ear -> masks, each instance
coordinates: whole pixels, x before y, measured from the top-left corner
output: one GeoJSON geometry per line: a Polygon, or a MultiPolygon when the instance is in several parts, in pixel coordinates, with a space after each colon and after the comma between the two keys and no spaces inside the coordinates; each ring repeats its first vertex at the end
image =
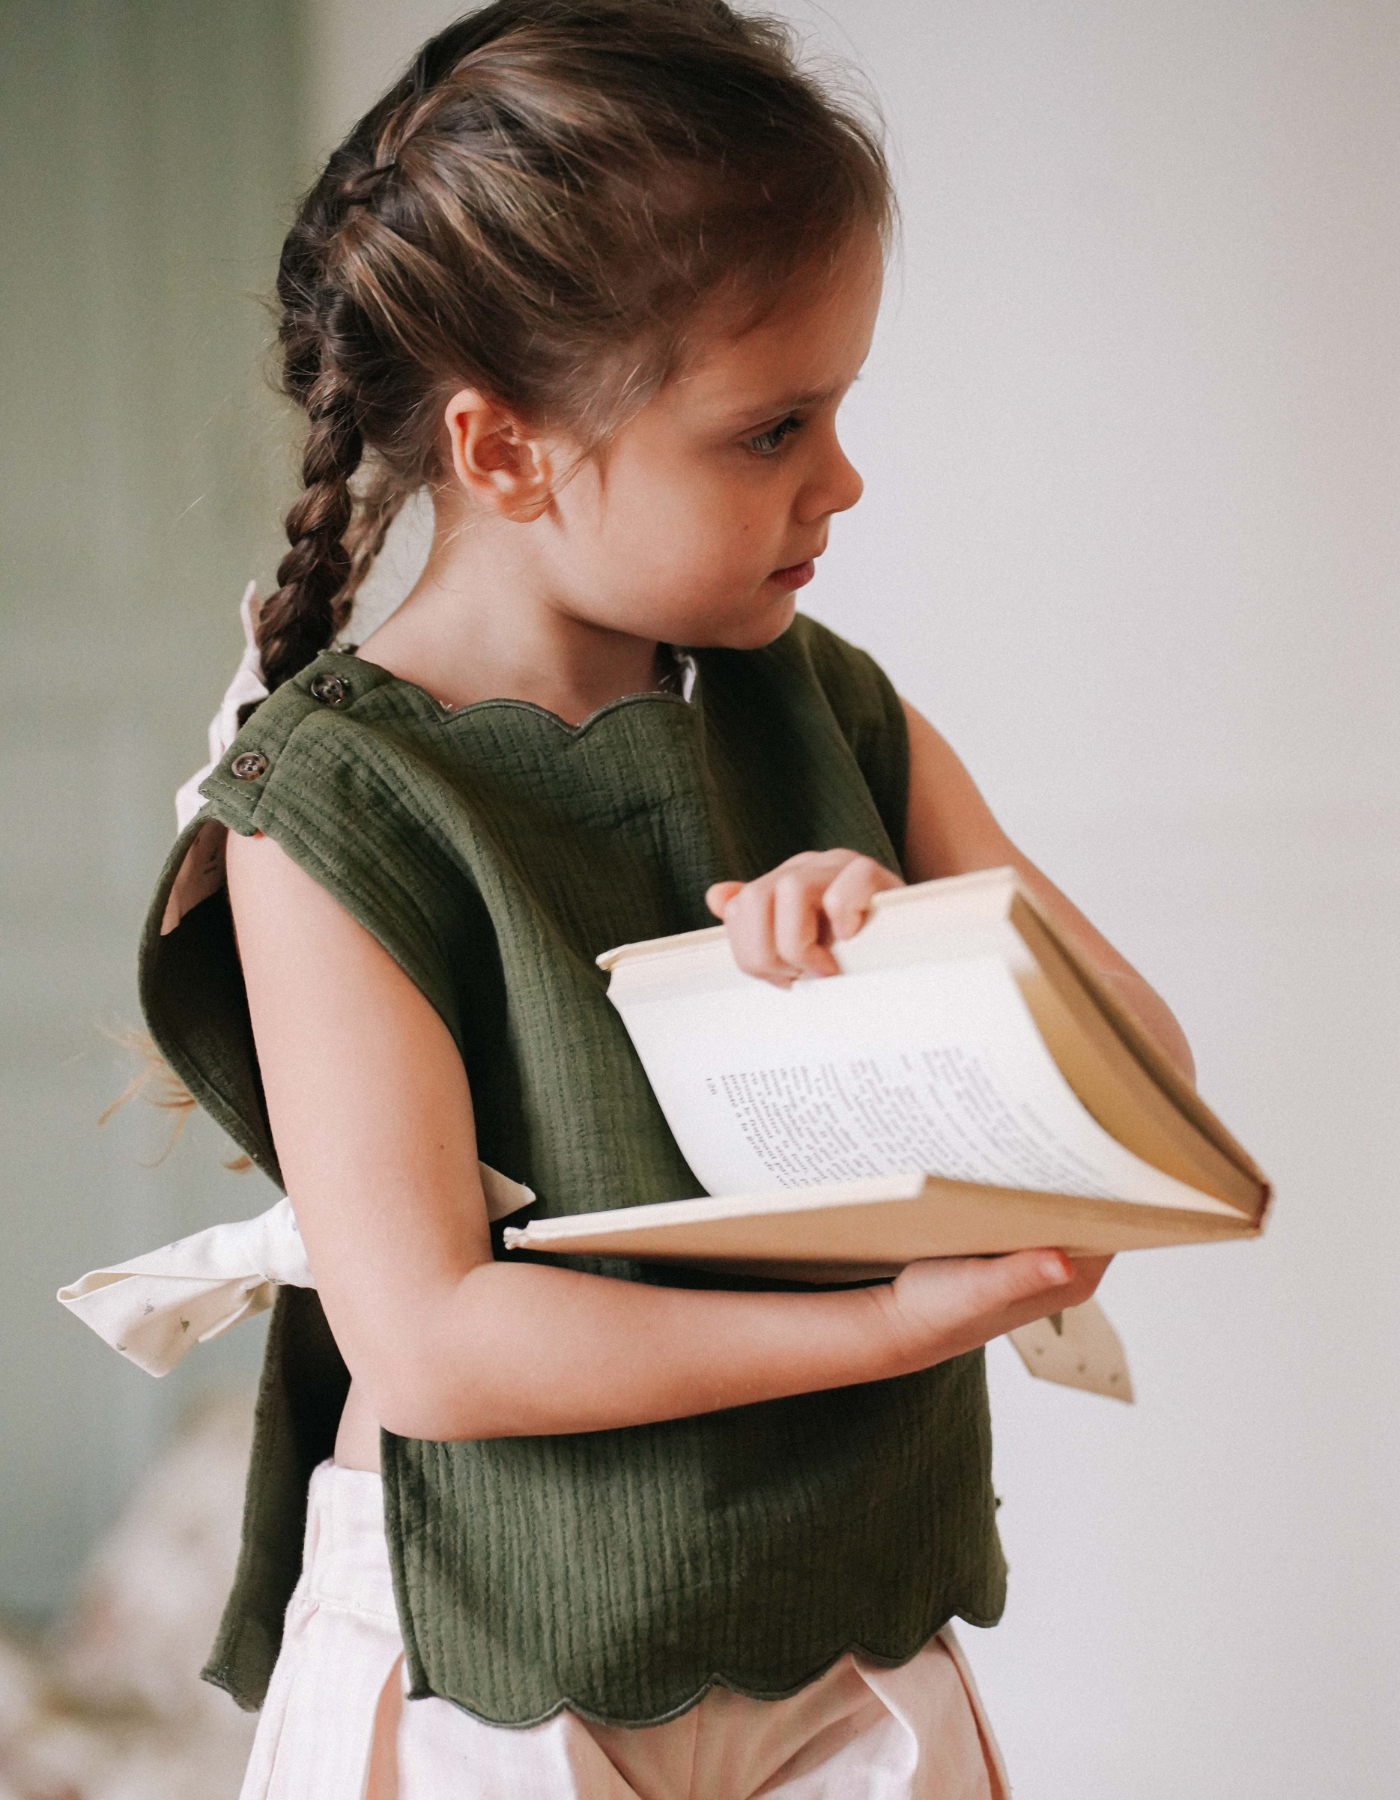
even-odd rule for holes
{"type": "Polygon", "coordinates": [[[532,435],[520,420],[476,389],[464,388],[453,395],[445,407],[444,417],[456,480],[471,498],[507,519],[526,523],[541,516],[551,501],[554,476],[553,461],[545,441],[532,435]]]}

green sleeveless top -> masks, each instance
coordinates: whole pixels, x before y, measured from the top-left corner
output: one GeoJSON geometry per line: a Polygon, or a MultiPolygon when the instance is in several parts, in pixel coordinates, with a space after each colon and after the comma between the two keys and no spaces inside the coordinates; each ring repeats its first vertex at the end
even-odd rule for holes
{"type": "MultiPolygon", "coordinates": [[[[755,877],[798,851],[847,846],[897,868],[907,799],[908,741],[899,701],[872,659],[802,616],[762,651],[699,650],[694,698],[652,693],[618,699],[575,728],[530,703],[494,699],[449,712],[417,687],[351,655],[326,653],[262,705],[202,789],[209,803],[176,844],[152,908],[140,960],[143,1002],[154,1040],[211,1115],[276,1179],[241,975],[209,825],[271,836],[387,948],[449,1026],[470,1078],[482,1160],[535,1190],[542,1214],[686,1197],[702,1191],[669,1132],[593,959],[609,946],[708,925],[703,894],[713,880],[755,877]]],[[[486,1721],[525,1726],[568,1706],[595,1720],[647,1724],[679,1713],[715,1682],[758,1698],[791,1694],[852,1647],[889,1664],[910,1658],[952,1615],[990,1625],[1001,1612],[1006,1575],[995,1528],[984,1363],[980,1351],[913,1375],[655,1424],[575,1435],[453,1442],[381,1438],[387,1533],[413,1696],[441,1695],[486,1721]]],[[[264,1695],[300,1559],[309,1471],[331,1451],[348,1378],[313,1290],[282,1290],[272,1322],[260,1395],[238,1577],[206,1675],[252,1708],[264,1695]]],[[[739,1280],[574,1258],[574,1266],[639,1281],[739,1286],[739,1280]]]]}

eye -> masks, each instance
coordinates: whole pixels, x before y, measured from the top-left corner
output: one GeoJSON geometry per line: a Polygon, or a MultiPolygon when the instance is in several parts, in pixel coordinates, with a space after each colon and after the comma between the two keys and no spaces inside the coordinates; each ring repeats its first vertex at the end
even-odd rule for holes
{"type": "Polygon", "coordinates": [[[745,440],[745,447],[755,454],[764,457],[770,457],[778,451],[785,439],[800,428],[803,421],[794,415],[789,416],[758,435],[745,440]]]}

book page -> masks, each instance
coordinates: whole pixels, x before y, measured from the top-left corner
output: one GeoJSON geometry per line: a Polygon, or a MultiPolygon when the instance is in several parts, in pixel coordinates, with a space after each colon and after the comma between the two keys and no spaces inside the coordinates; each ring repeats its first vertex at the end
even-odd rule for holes
{"type": "Polygon", "coordinates": [[[786,992],[756,979],[715,992],[691,992],[682,1000],[639,996],[618,1006],[659,1101],[689,1165],[710,1194],[743,1193],[914,1171],[999,1186],[1198,1208],[1217,1204],[1123,1149],[1085,1110],[1052,1060],[1004,961],[990,956],[800,981],[786,992]]]}

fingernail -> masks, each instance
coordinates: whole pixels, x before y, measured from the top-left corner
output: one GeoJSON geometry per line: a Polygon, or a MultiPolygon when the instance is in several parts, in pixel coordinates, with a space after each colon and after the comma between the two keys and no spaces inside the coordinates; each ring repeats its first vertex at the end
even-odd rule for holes
{"type": "Polygon", "coordinates": [[[1061,1254],[1054,1254],[1043,1257],[1040,1264],[1040,1274],[1047,1283],[1060,1284],[1068,1282],[1072,1274],[1066,1258],[1061,1254]]]}

